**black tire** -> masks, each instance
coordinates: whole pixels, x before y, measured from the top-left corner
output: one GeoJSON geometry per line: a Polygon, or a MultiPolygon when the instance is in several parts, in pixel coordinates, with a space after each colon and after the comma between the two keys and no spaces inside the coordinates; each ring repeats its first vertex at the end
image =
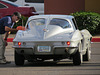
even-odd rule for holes
{"type": "Polygon", "coordinates": [[[89,61],[89,51],[88,48],[85,55],[83,55],[83,61],[89,61]]]}
{"type": "Polygon", "coordinates": [[[76,65],[80,65],[81,63],[81,56],[78,50],[73,56],[73,64],[76,65]]]}
{"type": "Polygon", "coordinates": [[[83,55],[83,61],[89,61],[91,57],[91,52],[90,54],[91,50],[91,48],[90,48],[91,46],[91,42],[89,42],[88,47],[86,51],[86,53],[87,54],[83,55]]]}
{"type": "Polygon", "coordinates": [[[24,56],[19,54],[15,51],[15,55],[14,53],[15,59],[15,64],[18,66],[23,66],[24,64],[24,56]]]}

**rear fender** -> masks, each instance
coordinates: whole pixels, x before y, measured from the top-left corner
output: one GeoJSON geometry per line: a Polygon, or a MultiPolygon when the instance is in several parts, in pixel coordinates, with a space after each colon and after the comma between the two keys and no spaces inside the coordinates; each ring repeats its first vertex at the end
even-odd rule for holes
{"type": "Polygon", "coordinates": [[[71,39],[71,41],[81,41],[83,38],[79,30],[76,30],[73,35],[71,39]]]}

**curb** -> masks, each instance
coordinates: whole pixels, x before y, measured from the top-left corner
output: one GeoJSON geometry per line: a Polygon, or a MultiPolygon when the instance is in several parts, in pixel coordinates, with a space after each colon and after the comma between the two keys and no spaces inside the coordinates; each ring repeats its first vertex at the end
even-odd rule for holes
{"type": "Polygon", "coordinates": [[[7,38],[7,42],[13,42],[13,38],[7,38]]]}
{"type": "Polygon", "coordinates": [[[91,42],[100,42],[100,38],[92,38],[91,42]]]}
{"type": "MultiPolygon", "coordinates": [[[[100,38],[92,38],[91,42],[100,42],[100,38]]],[[[7,42],[13,42],[13,38],[9,38],[8,37],[7,42]]]]}

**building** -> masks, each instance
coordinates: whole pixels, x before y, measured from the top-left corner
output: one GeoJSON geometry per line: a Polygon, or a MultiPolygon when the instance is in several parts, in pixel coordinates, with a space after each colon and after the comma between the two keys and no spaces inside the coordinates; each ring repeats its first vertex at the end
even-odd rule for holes
{"type": "Polygon", "coordinates": [[[100,0],[44,0],[44,8],[45,14],[68,14],[73,13],[79,11],[91,11],[95,12],[100,13],[100,7],[99,6],[100,0]]]}
{"type": "Polygon", "coordinates": [[[100,0],[85,0],[85,11],[90,11],[100,13],[100,0]]]}

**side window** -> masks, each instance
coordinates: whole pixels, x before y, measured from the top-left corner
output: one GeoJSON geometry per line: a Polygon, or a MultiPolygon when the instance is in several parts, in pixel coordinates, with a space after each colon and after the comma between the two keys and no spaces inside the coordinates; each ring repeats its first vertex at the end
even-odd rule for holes
{"type": "Polygon", "coordinates": [[[25,0],[25,2],[30,3],[44,3],[44,0],[25,0]]]}
{"type": "Polygon", "coordinates": [[[18,0],[9,0],[7,1],[15,2],[18,0]]]}
{"type": "Polygon", "coordinates": [[[50,25],[55,25],[59,26],[63,28],[70,28],[71,27],[68,21],[64,19],[61,19],[55,18],[50,21],[50,25]]]}
{"type": "Polygon", "coordinates": [[[6,6],[0,3],[0,9],[4,8],[8,8],[6,6]]]}

